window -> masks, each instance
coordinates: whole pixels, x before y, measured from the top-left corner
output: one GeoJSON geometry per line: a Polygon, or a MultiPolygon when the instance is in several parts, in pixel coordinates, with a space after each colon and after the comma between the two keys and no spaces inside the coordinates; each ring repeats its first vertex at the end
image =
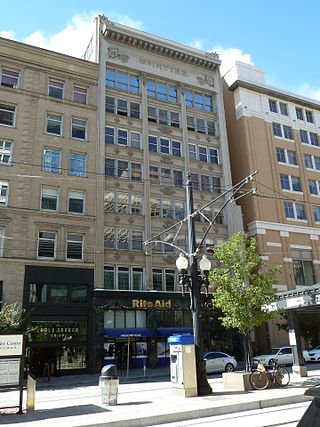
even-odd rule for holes
{"type": "Polygon", "coordinates": [[[177,157],[181,157],[181,143],[180,141],[170,140],[166,138],[159,138],[159,139],[155,136],[151,136],[150,134],[148,138],[149,146],[149,151],[152,152],[159,152],[163,154],[177,156],[177,157]]]}
{"type": "Polygon", "coordinates": [[[48,89],[48,94],[49,96],[61,99],[63,99],[64,85],[64,83],[55,81],[54,80],[50,80],[49,82],[48,89]]]}
{"type": "Polygon", "coordinates": [[[87,124],[86,120],[76,119],[77,118],[72,118],[72,138],[80,139],[82,140],[86,140],[87,138],[87,124]]]}
{"type": "Polygon", "coordinates": [[[2,140],[0,140],[0,164],[5,165],[7,165],[11,164],[12,158],[12,148],[13,144],[10,142],[2,140]]]}
{"type": "Polygon", "coordinates": [[[300,178],[295,176],[281,174],[280,177],[281,184],[281,188],[284,190],[295,191],[300,192],[302,191],[301,187],[300,178]]]}
{"type": "Polygon", "coordinates": [[[303,109],[299,107],[297,107],[295,108],[296,112],[296,115],[297,119],[302,120],[304,120],[303,111],[303,109]]]}
{"type": "Polygon", "coordinates": [[[106,73],[106,86],[112,87],[128,91],[134,93],[139,93],[139,76],[115,69],[107,68],[106,73]]]}
{"type": "Polygon", "coordinates": [[[105,127],[105,144],[117,144],[127,146],[129,141],[132,148],[141,148],[141,135],[140,133],[131,131],[130,133],[126,130],[121,129],[117,129],[110,127],[105,127]]]}
{"type": "Polygon", "coordinates": [[[196,92],[190,91],[186,91],[185,94],[185,102],[187,107],[192,107],[197,109],[200,110],[211,112],[213,112],[213,100],[211,96],[196,92]]]}
{"type": "Polygon", "coordinates": [[[53,173],[61,173],[61,168],[60,163],[61,165],[61,154],[60,150],[51,149],[49,148],[45,148],[43,152],[43,171],[53,173]]]}
{"type": "Polygon", "coordinates": [[[69,260],[83,260],[83,235],[73,234],[68,234],[67,236],[67,240],[66,259],[69,260]]]}
{"type": "Polygon", "coordinates": [[[152,272],[152,278],[153,286],[153,290],[161,291],[163,290],[162,275],[162,270],[160,269],[153,269],[152,272]]]}
{"type": "Polygon", "coordinates": [[[7,206],[8,202],[8,201],[9,183],[5,181],[0,181],[0,206],[7,206]]]}
{"type": "Polygon", "coordinates": [[[304,130],[300,130],[300,137],[301,143],[309,144],[307,143],[309,143],[308,136],[308,132],[304,130]]]}
{"type": "Polygon", "coordinates": [[[303,204],[290,202],[284,202],[285,214],[286,218],[302,220],[306,220],[306,216],[304,206],[303,204]]]}
{"type": "Polygon", "coordinates": [[[147,96],[156,98],[160,100],[163,100],[175,103],[177,102],[177,90],[175,87],[164,82],[157,81],[153,80],[148,80],[147,83],[147,96]]]}
{"type": "Polygon", "coordinates": [[[173,170],[173,185],[178,187],[182,187],[183,185],[183,172],[179,170],[173,170]]]}
{"type": "Polygon", "coordinates": [[[305,130],[300,129],[300,137],[301,143],[306,144],[310,144],[314,146],[319,146],[318,136],[316,133],[312,132],[308,132],[305,130]]]}
{"type": "Polygon", "coordinates": [[[310,132],[309,131],[309,136],[311,145],[318,146],[319,146],[318,135],[316,133],[310,132]]]}
{"type": "Polygon", "coordinates": [[[134,148],[140,149],[141,147],[141,137],[140,133],[131,131],[130,134],[130,145],[133,149],[134,148]]]}
{"type": "Polygon", "coordinates": [[[140,118],[140,104],[139,104],[135,102],[129,101],[108,96],[106,96],[106,112],[109,112],[134,118],[140,118]]]}
{"type": "Polygon", "coordinates": [[[44,210],[53,211],[57,211],[58,207],[58,190],[57,188],[47,187],[42,187],[41,190],[41,209],[44,210]]]}
{"type": "Polygon", "coordinates": [[[0,125],[12,127],[16,126],[15,125],[15,107],[6,105],[0,104],[0,125]]]}
{"type": "Polygon", "coordinates": [[[293,267],[296,286],[311,286],[315,284],[315,277],[311,251],[301,250],[302,251],[296,250],[292,250],[293,267]]]}
{"type": "Polygon", "coordinates": [[[304,156],[305,164],[306,168],[319,170],[320,172],[320,157],[315,156],[306,154],[304,156]]]}
{"type": "Polygon", "coordinates": [[[220,193],[221,189],[221,181],[219,177],[212,177],[212,186],[213,192],[215,192],[220,193]]]}
{"type": "Polygon", "coordinates": [[[131,180],[134,181],[141,182],[142,180],[142,171],[141,164],[132,162],[131,165],[131,180]]]}
{"type": "Polygon", "coordinates": [[[1,76],[1,86],[9,87],[14,88],[18,86],[19,77],[19,73],[11,70],[6,69],[2,69],[1,76]]]}
{"type": "Polygon", "coordinates": [[[277,108],[277,104],[276,100],[270,99],[269,100],[269,105],[270,111],[276,113],[278,112],[277,108]]]}
{"type": "Polygon", "coordinates": [[[115,128],[105,127],[105,144],[114,144],[115,142],[115,128]]]}
{"type": "Polygon", "coordinates": [[[84,177],[86,176],[86,155],[82,153],[71,152],[69,155],[69,175],[73,176],[84,177]]]}
{"type": "Polygon", "coordinates": [[[38,240],[38,257],[41,258],[49,258],[54,259],[55,257],[56,245],[56,234],[55,232],[45,231],[39,231],[38,240]]]}
{"type": "Polygon", "coordinates": [[[196,160],[197,158],[197,154],[196,145],[192,144],[188,144],[189,152],[189,159],[192,160],[196,160]]]}
{"type": "Polygon", "coordinates": [[[131,246],[132,250],[137,250],[142,251],[143,249],[143,235],[142,231],[138,231],[132,230],[131,235],[131,246]]]}
{"type": "Polygon", "coordinates": [[[73,86],[73,100],[76,102],[83,104],[87,104],[88,100],[88,89],[83,87],[77,86],[73,86]]]}
{"type": "Polygon", "coordinates": [[[156,107],[148,106],[148,121],[151,122],[167,125],[179,128],[180,126],[180,117],[178,112],[175,112],[157,108],[156,107]]]}
{"type": "Polygon", "coordinates": [[[286,139],[293,140],[293,137],[292,128],[288,126],[273,122],[272,124],[274,137],[275,136],[280,137],[282,137],[286,139]]]}
{"type": "Polygon", "coordinates": [[[68,194],[68,212],[70,213],[83,214],[84,212],[84,204],[85,196],[83,191],[69,191],[68,194]]]}
{"type": "Polygon", "coordinates": [[[46,132],[49,134],[62,136],[62,116],[60,115],[47,114],[46,123],[46,132]]]}
{"type": "Polygon", "coordinates": [[[219,164],[218,154],[218,150],[200,146],[198,148],[197,146],[193,144],[189,144],[189,156],[190,160],[198,160],[203,162],[219,164]]]}
{"type": "Polygon", "coordinates": [[[306,110],[305,113],[306,117],[306,121],[310,123],[314,123],[313,114],[313,112],[309,110],[306,110]]]}
{"type": "Polygon", "coordinates": [[[292,165],[297,165],[296,153],[294,151],[288,150],[287,149],[277,148],[276,151],[277,155],[277,159],[279,163],[284,163],[292,165]]]}
{"type": "Polygon", "coordinates": [[[160,181],[159,168],[158,166],[154,166],[150,165],[149,168],[149,175],[151,183],[153,183],[158,184],[160,181]]]}
{"type": "MultiPolygon", "coordinates": [[[[5,232],[5,228],[4,227],[0,227],[0,257],[3,257],[4,251],[5,232]]],[[[3,285],[1,280],[0,283],[0,309],[1,311],[2,297],[2,287],[3,285]]]]}
{"type": "Polygon", "coordinates": [[[110,249],[114,249],[115,247],[115,232],[114,228],[109,227],[105,227],[104,230],[104,247],[110,249]]]}
{"type": "Polygon", "coordinates": [[[309,193],[312,195],[320,195],[319,181],[315,180],[308,180],[309,193]]]}
{"type": "Polygon", "coordinates": [[[312,209],[313,209],[314,219],[315,222],[320,222],[320,207],[318,206],[313,206],[312,209]]]}
{"type": "MultiPolygon", "coordinates": [[[[125,267],[121,267],[105,266],[104,271],[104,279],[105,289],[141,290],[143,290],[144,278],[144,272],[142,267],[133,267],[129,268],[125,267]]],[[[117,310],[115,314],[115,319],[108,319],[108,327],[125,327],[146,327],[146,314],[144,310],[142,313],[136,311],[132,312],[129,310],[117,310]],[[124,316],[130,312],[130,320],[128,316],[124,316]],[[135,319],[131,318],[134,314],[135,319]]],[[[113,312],[110,313],[112,316],[113,312]]]]}
{"type": "Polygon", "coordinates": [[[133,162],[129,162],[121,160],[118,160],[107,158],[105,160],[105,175],[114,177],[121,178],[129,179],[133,181],[142,181],[142,169],[141,164],[133,162]]]}
{"type": "Polygon", "coordinates": [[[283,115],[288,116],[288,111],[287,104],[280,102],[279,101],[280,113],[283,115]]]}

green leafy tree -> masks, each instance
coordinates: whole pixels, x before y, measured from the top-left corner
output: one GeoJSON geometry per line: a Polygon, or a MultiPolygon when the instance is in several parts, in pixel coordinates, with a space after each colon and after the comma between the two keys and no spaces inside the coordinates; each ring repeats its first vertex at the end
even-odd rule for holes
{"type": "Polygon", "coordinates": [[[0,311],[0,334],[8,334],[22,331],[24,327],[24,316],[25,312],[22,308],[20,304],[16,303],[10,304],[5,303],[0,311]]]}
{"type": "Polygon", "coordinates": [[[280,271],[280,266],[276,266],[267,270],[265,263],[262,258],[262,254],[257,249],[257,241],[253,238],[249,238],[245,233],[241,232],[233,235],[228,241],[219,243],[215,248],[214,255],[220,261],[221,266],[212,270],[210,274],[210,280],[218,285],[216,292],[213,298],[213,305],[222,311],[222,315],[220,319],[226,328],[233,328],[237,330],[242,334],[244,341],[244,349],[246,370],[249,371],[252,363],[252,350],[250,336],[250,332],[252,328],[267,322],[274,317],[275,312],[265,311],[260,307],[275,301],[275,290],[270,286],[276,282],[276,273],[280,271]]]}

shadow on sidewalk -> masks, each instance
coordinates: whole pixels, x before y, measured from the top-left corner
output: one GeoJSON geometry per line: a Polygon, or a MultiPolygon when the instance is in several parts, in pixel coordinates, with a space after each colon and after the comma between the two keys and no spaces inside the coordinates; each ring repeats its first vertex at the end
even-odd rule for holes
{"type": "Polygon", "coordinates": [[[81,415],[98,414],[96,413],[110,412],[109,409],[94,405],[90,404],[91,405],[74,406],[42,410],[37,410],[34,412],[25,413],[20,415],[13,415],[7,416],[2,415],[0,420],[0,424],[20,424],[24,425],[26,422],[33,421],[37,421],[46,420],[50,418],[60,418],[81,415]]]}

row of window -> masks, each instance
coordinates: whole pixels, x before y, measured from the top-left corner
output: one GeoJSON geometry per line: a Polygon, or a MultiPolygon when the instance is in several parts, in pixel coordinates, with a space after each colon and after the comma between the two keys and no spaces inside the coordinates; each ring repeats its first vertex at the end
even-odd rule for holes
{"type": "MultiPolygon", "coordinates": [[[[302,203],[294,202],[284,202],[284,206],[285,214],[286,218],[292,219],[303,220],[307,220],[307,218],[304,205],[302,203]]],[[[318,206],[312,206],[312,209],[315,223],[316,222],[320,222],[320,207],[318,206]]]]}
{"type": "MultiPolygon", "coordinates": [[[[50,114],[48,113],[46,117],[45,128],[45,132],[48,134],[58,136],[63,136],[63,116],[59,114],[50,114]]],[[[74,139],[87,140],[88,138],[87,123],[86,119],[72,117],[71,122],[71,126],[70,137],[74,139]]],[[[8,105],[0,104],[0,125],[11,127],[15,127],[16,115],[16,107],[8,105]]]]}
{"type": "Polygon", "coordinates": [[[29,283],[29,303],[40,303],[67,304],[65,303],[74,304],[82,304],[87,302],[88,298],[88,289],[87,285],[74,285],[76,284],[68,285],[63,284],[43,283],[29,283]]]}
{"type": "MultiPolygon", "coordinates": [[[[292,127],[274,122],[272,124],[274,136],[281,137],[286,139],[293,140],[293,134],[292,127]]],[[[300,139],[301,143],[315,146],[319,146],[319,144],[318,135],[315,133],[300,129],[299,131],[300,139]]]]}
{"type": "MultiPolygon", "coordinates": [[[[286,103],[273,99],[269,99],[269,108],[271,112],[278,113],[285,116],[289,116],[288,111],[288,106],[286,103]]],[[[299,120],[305,121],[310,123],[314,123],[313,111],[305,109],[296,106],[295,108],[296,118],[299,120]]]]}
{"type": "MultiPolygon", "coordinates": [[[[106,96],[106,112],[109,112],[134,118],[140,118],[140,104],[127,100],[106,96]]],[[[160,124],[161,125],[166,125],[179,128],[180,126],[180,116],[179,112],[172,111],[152,106],[148,106],[148,121],[160,124]]],[[[187,128],[190,130],[214,136],[216,134],[215,121],[188,115],[187,118],[187,128]]]]}
{"type": "MultiPolygon", "coordinates": [[[[131,290],[144,290],[144,268],[135,267],[105,266],[104,273],[104,281],[106,289],[131,290]]],[[[177,290],[178,285],[177,281],[178,279],[175,270],[163,269],[152,269],[152,274],[153,290],[172,292],[177,290]]]]}
{"type": "MultiPolygon", "coordinates": [[[[14,88],[19,87],[19,71],[2,68],[0,71],[0,85],[2,86],[14,88]]],[[[47,94],[52,97],[60,99],[65,99],[65,82],[61,80],[50,79],[48,83],[48,89],[47,94]]],[[[83,104],[87,104],[88,100],[88,88],[83,86],[77,85],[73,85],[72,96],[72,100],[79,103],[83,104]]]]}
{"type": "MultiPolygon", "coordinates": [[[[39,231],[38,238],[38,245],[37,254],[38,258],[52,259],[56,259],[57,253],[57,232],[43,230],[39,231]]],[[[67,261],[83,261],[84,257],[83,248],[84,250],[84,235],[72,233],[68,233],[66,238],[66,242],[65,255],[67,261]]]]}
{"type": "MultiPolygon", "coordinates": [[[[118,69],[107,68],[106,73],[106,86],[109,87],[120,89],[133,93],[140,93],[140,77],[137,75],[123,71],[117,70],[118,69]]],[[[174,103],[178,103],[178,91],[175,86],[159,80],[148,79],[146,84],[147,96],[153,98],[163,101],[166,101],[174,103]]],[[[184,95],[185,97],[186,106],[205,111],[212,112],[213,110],[213,100],[211,96],[199,92],[191,91],[186,91],[184,95]]]]}
{"type": "MultiPolygon", "coordinates": [[[[298,165],[297,159],[295,151],[285,149],[276,147],[276,151],[277,159],[279,163],[282,163],[290,165],[298,165]]],[[[308,154],[304,154],[304,159],[306,168],[320,171],[320,157],[308,154]]]]}
{"type": "Polygon", "coordinates": [[[107,249],[132,250],[136,250],[143,251],[143,232],[136,230],[130,230],[122,228],[104,227],[104,247],[107,249]]]}

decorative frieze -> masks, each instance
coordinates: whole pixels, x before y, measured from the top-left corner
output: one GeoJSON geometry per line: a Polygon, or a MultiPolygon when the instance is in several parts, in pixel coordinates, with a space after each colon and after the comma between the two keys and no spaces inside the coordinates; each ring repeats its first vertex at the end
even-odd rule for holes
{"type": "Polygon", "coordinates": [[[108,57],[112,59],[117,59],[121,61],[123,63],[127,63],[129,59],[129,55],[124,54],[120,53],[120,52],[119,48],[110,47],[109,49],[108,47],[108,57]]]}

